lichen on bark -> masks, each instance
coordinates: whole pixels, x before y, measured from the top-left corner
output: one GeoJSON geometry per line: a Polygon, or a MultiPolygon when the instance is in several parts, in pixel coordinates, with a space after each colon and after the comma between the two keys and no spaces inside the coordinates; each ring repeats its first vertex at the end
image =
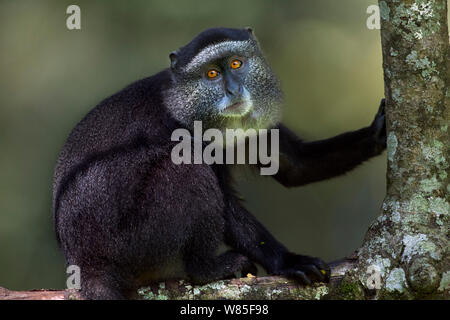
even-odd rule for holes
{"type": "Polygon", "coordinates": [[[359,278],[364,287],[367,276],[364,269],[372,264],[380,267],[380,287],[375,293],[375,298],[398,298],[449,297],[448,285],[442,285],[448,278],[450,263],[448,252],[449,208],[449,145],[450,139],[448,127],[450,119],[449,75],[450,69],[446,0],[379,0],[381,12],[381,32],[385,86],[388,138],[388,150],[387,195],[383,203],[381,216],[371,225],[359,254],[361,268],[359,278]]]}
{"type": "Polygon", "coordinates": [[[287,299],[310,300],[317,300],[321,299],[328,294],[328,287],[324,284],[319,283],[304,287],[291,281],[277,277],[262,277],[260,278],[247,278],[227,280],[222,280],[202,285],[194,286],[182,280],[178,281],[172,281],[152,286],[139,289],[138,293],[140,299],[149,300],[166,300],[170,299],[185,300],[209,300],[214,299],[239,300],[243,299],[250,300],[287,299]]]}

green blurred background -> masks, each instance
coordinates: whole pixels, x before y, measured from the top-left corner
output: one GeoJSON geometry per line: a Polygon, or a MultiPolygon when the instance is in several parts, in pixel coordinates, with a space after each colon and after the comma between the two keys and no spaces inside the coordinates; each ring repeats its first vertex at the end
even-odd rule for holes
{"type": "MultiPolygon", "coordinates": [[[[65,284],[65,264],[54,237],[51,206],[53,170],[58,153],[71,129],[98,102],[134,81],[152,74],[168,66],[168,53],[188,42],[203,29],[216,26],[239,27],[252,26],[274,70],[281,80],[286,99],[284,122],[307,140],[324,138],[368,125],[376,113],[379,101],[383,96],[383,85],[379,31],[366,29],[366,8],[376,0],[236,1],[37,1],[0,1],[0,277],[0,286],[18,290],[33,288],[63,288],[65,284]],[[81,30],[70,31],[66,27],[66,7],[75,3],[81,7],[81,30]]],[[[296,189],[285,189],[270,179],[243,173],[238,180],[239,188],[246,199],[247,207],[291,250],[332,260],[349,254],[359,246],[370,223],[378,214],[385,190],[385,154],[342,177],[296,189]]]]}

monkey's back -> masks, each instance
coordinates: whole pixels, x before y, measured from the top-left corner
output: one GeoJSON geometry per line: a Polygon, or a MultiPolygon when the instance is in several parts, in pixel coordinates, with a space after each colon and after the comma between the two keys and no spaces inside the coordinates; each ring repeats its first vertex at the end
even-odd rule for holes
{"type": "Polygon", "coordinates": [[[170,141],[171,132],[179,126],[163,107],[161,83],[167,83],[168,74],[164,71],[158,75],[137,82],[102,102],[84,117],[72,131],[61,152],[55,169],[53,193],[54,220],[57,236],[68,263],[80,265],[85,269],[105,269],[110,265],[127,275],[142,273],[152,266],[157,266],[177,259],[177,254],[182,254],[186,243],[195,233],[207,241],[214,241],[223,229],[222,211],[223,207],[222,193],[213,170],[208,165],[174,165],[170,158],[171,150],[175,143],[170,141]]]}
{"type": "Polygon", "coordinates": [[[164,71],[154,76],[140,80],[101,102],[94,108],[74,127],[66,141],[59,155],[54,174],[54,202],[58,187],[62,179],[75,167],[86,161],[90,156],[110,151],[112,149],[129,144],[136,136],[144,134],[150,137],[162,136],[168,133],[163,132],[164,127],[158,127],[158,122],[166,120],[167,115],[161,106],[161,98],[157,92],[164,89],[157,84],[162,77],[167,82],[168,73],[164,71]]]}

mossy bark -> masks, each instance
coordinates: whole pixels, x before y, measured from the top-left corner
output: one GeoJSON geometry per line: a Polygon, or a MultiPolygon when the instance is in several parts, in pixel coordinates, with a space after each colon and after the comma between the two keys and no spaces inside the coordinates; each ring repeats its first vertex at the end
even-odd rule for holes
{"type": "Polygon", "coordinates": [[[450,58],[446,0],[380,0],[381,18],[381,32],[386,103],[388,139],[387,195],[383,204],[381,216],[371,225],[359,254],[360,266],[357,275],[365,287],[370,274],[365,271],[372,265],[379,273],[380,289],[373,291],[374,298],[418,298],[449,297],[449,281],[450,267],[448,234],[449,230],[449,186],[450,104],[450,58]]]}

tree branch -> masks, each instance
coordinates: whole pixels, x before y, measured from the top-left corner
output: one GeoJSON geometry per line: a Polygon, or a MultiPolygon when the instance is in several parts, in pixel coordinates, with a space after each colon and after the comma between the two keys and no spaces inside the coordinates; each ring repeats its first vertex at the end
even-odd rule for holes
{"type": "MultiPolygon", "coordinates": [[[[355,265],[357,261],[353,258],[348,258],[331,263],[332,272],[329,284],[317,283],[310,286],[302,286],[292,280],[276,276],[244,278],[218,281],[201,286],[195,286],[183,281],[168,281],[139,289],[137,299],[148,299],[155,300],[178,299],[204,300],[209,299],[279,299],[302,300],[306,299],[347,298],[348,292],[340,290],[345,273],[355,265]]],[[[81,298],[76,290],[47,290],[13,291],[5,289],[0,287],[0,300],[80,300],[81,298]]]]}

